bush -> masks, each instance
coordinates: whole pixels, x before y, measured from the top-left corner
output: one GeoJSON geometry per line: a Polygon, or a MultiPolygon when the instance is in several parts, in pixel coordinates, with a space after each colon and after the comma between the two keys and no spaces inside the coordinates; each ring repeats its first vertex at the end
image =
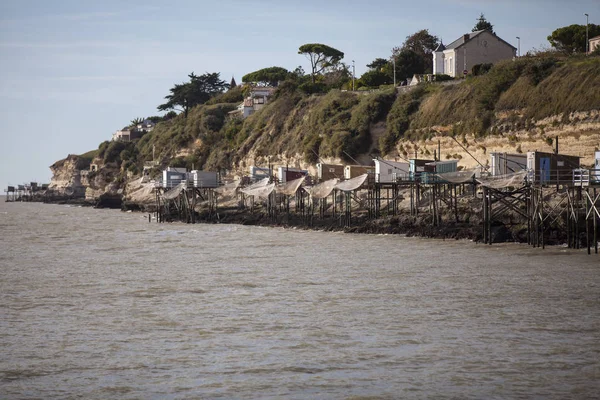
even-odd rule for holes
{"type": "Polygon", "coordinates": [[[244,92],[243,94],[244,87],[240,86],[235,87],[225,92],[217,95],[212,98],[205,103],[207,105],[213,105],[223,103],[239,103],[243,101],[244,97],[244,92]]]}
{"type": "Polygon", "coordinates": [[[398,140],[404,136],[410,125],[410,116],[419,109],[422,98],[426,92],[425,87],[420,87],[402,95],[398,96],[392,106],[390,111],[387,115],[387,128],[385,133],[380,138],[379,145],[383,154],[387,154],[393,150],[398,140]]]}
{"type": "Polygon", "coordinates": [[[449,75],[445,74],[436,74],[434,78],[434,81],[439,82],[450,81],[455,79],[449,75]]]}
{"type": "Polygon", "coordinates": [[[494,65],[490,63],[485,63],[483,64],[477,64],[472,67],[472,75],[477,76],[483,75],[488,73],[494,65]]]}
{"type": "Polygon", "coordinates": [[[558,65],[557,59],[548,57],[546,57],[535,61],[527,65],[524,72],[530,79],[531,83],[535,86],[537,85],[547,77],[555,70],[558,65]]]}
{"type": "Polygon", "coordinates": [[[321,82],[314,82],[316,83],[309,82],[305,82],[299,86],[299,90],[303,92],[303,93],[310,94],[325,93],[327,90],[327,85],[321,82]]]}

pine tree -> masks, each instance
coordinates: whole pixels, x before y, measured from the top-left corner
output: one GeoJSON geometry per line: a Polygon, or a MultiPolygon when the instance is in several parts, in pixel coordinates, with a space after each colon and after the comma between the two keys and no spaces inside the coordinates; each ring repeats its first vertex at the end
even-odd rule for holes
{"type": "Polygon", "coordinates": [[[483,13],[481,13],[477,23],[472,30],[472,32],[474,32],[482,30],[487,30],[492,33],[494,34],[493,27],[493,25],[488,21],[486,19],[483,13]]]}

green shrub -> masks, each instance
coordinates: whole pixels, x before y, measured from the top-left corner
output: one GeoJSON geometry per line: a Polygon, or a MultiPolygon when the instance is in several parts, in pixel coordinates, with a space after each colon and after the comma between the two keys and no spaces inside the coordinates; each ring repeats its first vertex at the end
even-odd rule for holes
{"type": "Polygon", "coordinates": [[[529,63],[525,69],[525,73],[530,79],[531,83],[535,86],[537,85],[551,74],[558,66],[558,61],[554,58],[546,57],[529,63]]]}
{"type": "Polygon", "coordinates": [[[436,82],[441,82],[454,80],[455,79],[451,76],[446,74],[436,74],[434,80],[436,82]]]}
{"type": "Polygon", "coordinates": [[[477,64],[472,67],[472,75],[474,76],[478,76],[486,74],[492,69],[493,65],[494,64],[488,63],[484,63],[482,64],[477,64]]]}

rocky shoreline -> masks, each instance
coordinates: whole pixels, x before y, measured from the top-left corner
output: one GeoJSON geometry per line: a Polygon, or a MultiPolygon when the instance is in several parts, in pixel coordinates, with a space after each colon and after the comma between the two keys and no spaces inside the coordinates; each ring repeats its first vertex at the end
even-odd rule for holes
{"type": "MultiPolygon", "coordinates": [[[[436,227],[432,223],[431,216],[425,214],[417,217],[400,213],[394,216],[386,216],[376,219],[369,219],[364,212],[353,216],[351,225],[346,227],[337,219],[330,217],[321,219],[316,216],[312,218],[303,218],[295,214],[281,214],[273,218],[265,213],[231,208],[218,210],[218,217],[210,216],[207,212],[198,214],[197,222],[204,223],[218,223],[262,226],[351,233],[376,234],[396,234],[411,237],[418,237],[442,239],[469,240],[480,243],[483,239],[483,230],[480,217],[474,214],[468,215],[468,222],[457,222],[446,215],[442,217],[442,221],[436,227]]],[[[527,243],[527,224],[516,223],[509,225],[497,223],[492,226],[492,237],[494,243],[527,243]]],[[[567,242],[566,232],[557,227],[551,227],[546,232],[546,245],[562,245],[567,242]]]]}

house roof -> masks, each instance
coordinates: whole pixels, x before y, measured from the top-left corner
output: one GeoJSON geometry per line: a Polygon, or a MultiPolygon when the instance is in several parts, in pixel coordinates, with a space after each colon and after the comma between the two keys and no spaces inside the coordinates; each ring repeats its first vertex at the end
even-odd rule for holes
{"type": "Polygon", "coordinates": [[[434,51],[435,52],[440,52],[445,50],[446,48],[441,41],[440,43],[436,48],[434,51]]]}
{"type": "Polygon", "coordinates": [[[480,30],[463,35],[448,45],[446,47],[447,50],[452,49],[458,48],[459,47],[468,41],[472,39],[482,33],[485,30],[480,30]],[[469,40],[465,41],[465,36],[467,36],[468,34],[468,39],[469,40]]]}
{"type": "Polygon", "coordinates": [[[251,92],[252,93],[266,93],[269,95],[274,93],[277,88],[275,87],[267,86],[269,87],[256,87],[258,86],[252,87],[251,92]]]}
{"type": "MultiPolygon", "coordinates": [[[[462,36],[446,46],[446,50],[450,50],[455,49],[460,47],[464,44],[478,36],[487,30],[480,30],[473,32],[469,33],[462,36]],[[465,39],[468,35],[468,39],[466,41],[465,39]]],[[[509,43],[497,36],[495,33],[487,31],[489,33],[505,44],[516,50],[516,48],[509,43]]]]}
{"type": "Polygon", "coordinates": [[[589,39],[591,42],[591,40],[600,39],[600,35],[598,36],[596,36],[589,39]]]}

